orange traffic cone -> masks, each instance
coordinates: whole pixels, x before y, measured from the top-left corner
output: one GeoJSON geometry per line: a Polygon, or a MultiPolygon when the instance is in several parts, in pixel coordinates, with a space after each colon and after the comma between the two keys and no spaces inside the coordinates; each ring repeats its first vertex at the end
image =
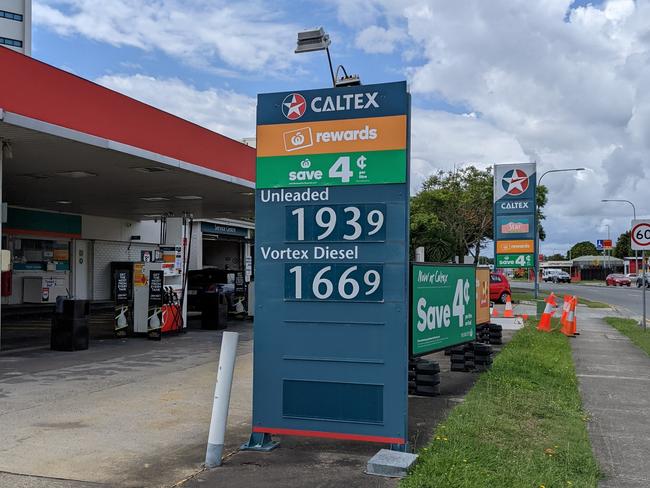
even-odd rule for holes
{"type": "Polygon", "coordinates": [[[538,330],[546,332],[551,332],[551,326],[550,319],[554,312],[554,309],[557,305],[554,294],[552,292],[545,301],[546,303],[545,309],[537,327],[537,331],[538,330]]]}
{"type": "Polygon", "coordinates": [[[572,336],[572,325],[574,320],[575,314],[575,302],[572,297],[570,304],[568,315],[564,321],[560,330],[565,336],[572,336]]]}
{"type": "Polygon", "coordinates": [[[507,295],[504,314],[503,317],[506,318],[512,318],[514,317],[513,308],[511,300],[510,295],[507,295]]]}
{"type": "Polygon", "coordinates": [[[569,295],[565,295],[563,299],[562,316],[561,314],[560,322],[563,326],[567,318],[571,304],[572,297],[569,295]]]}
{"type": "Polygon", "coordinates": [[[498,317],[499,315],[498,311],[495,305],[492,310],[492,312],[491,316],[494,317],[498,317]]]}
{"type": "Polygon", "coordinates": [[[577,331],[577,313],[578,297],[574,295],[573,300],[573,307],[574,313],[573,320],[571,324],[571,332],[573,336],[580,335],[577,331]]]}

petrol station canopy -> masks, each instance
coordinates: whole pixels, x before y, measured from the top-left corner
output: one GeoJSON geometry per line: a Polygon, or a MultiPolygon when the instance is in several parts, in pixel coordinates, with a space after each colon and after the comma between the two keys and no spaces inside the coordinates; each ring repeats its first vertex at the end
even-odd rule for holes
{"type": "Polygon", "coordinates": [[[94,83],[11,50],[0,48],[0,138],[10,145],[4,152],[3,173],[3,200],[10,205],[55,211],[139,220],[148,220],[162,215],[179,216],[188,211],[196,218],[222,217],[236,219],[252,219],[254,203],[255,149],[94,83]]]}

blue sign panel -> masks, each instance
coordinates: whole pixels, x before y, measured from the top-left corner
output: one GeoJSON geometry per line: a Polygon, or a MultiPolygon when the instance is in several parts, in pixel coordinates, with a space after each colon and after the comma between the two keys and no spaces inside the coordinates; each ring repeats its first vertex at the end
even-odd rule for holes
{"type": "Polygon", "coordinates": [[[273,140],[257,141],[266,150],[266,175],[271,178],[274,165],[268,158],[281,157],[287,149],[282,139],[284,131],[266,130],[284,123],[326,120],[334,132],[347,118],[370,118],[378,129],[372,141],[360,140],[360,148],[336,145],[320,150],[334,166],[322,172],[338,182],[327,187],[317,181],[309,188],[259,187],[256,191],[255,287],[256,291],[253,400],[253,437],[268,434],[313,436],[405,445],[407,438],[408,400],[408,165],[394,183],[360,184],[358,179],[344,176],[363,167],[348,167],[336,150],[361,151],[372,161],[373,152],[382,152],[384,160],[394,154],[402,159],[392,166],[393,173],[402,165],[408,137],[396,137],[394,131],[381,130],[383,117],[409,116],[409,98],[403,83],[299,92],[307,105],[299,116],[301,98],[286,97],[293,92],[258,96],[258,117],[258,134],[273,140]]]}
{"type": "Polygon", "coordinates": [[[280,124],[295,122],[305,122],[402,115],[407,113],[405,108],[409,105],[405,82],[395,82],[376,85],[363,85],[345,88],[308,90],[274,93],[259,95],[259,99],[257,115],[257,125],[280,124]]]}

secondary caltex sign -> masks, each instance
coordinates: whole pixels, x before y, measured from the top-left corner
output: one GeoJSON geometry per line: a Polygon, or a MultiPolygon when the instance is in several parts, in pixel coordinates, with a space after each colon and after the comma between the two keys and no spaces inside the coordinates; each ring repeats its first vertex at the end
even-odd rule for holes
{"type": "Polygon", "coordinates": [[[476,324],[476,270],[473,266],[413,264],[411,278],[412,299],[411,322],[411,354],[415,356],[425,354],[474,340],[476,324]]]}
{"type": "Polygon", "coordinates": [[[520,164],[510,164],[494,165],[494,226],[495,248],[495,263],[497,268],[534,268],[535,240],[537,229],[535,215],[536,185],[536,163],[522,163],[520,164]]]}

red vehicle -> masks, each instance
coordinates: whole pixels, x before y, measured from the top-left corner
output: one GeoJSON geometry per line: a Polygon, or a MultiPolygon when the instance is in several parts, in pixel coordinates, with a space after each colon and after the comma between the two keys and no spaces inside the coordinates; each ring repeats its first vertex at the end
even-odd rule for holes
{"type": "Polygon", "coordinates": [[[625,275],[619,274],[609,274],[606,278],[606,286],[630,286],[631,282],[630,278],[626,277],[625,275]]]}
{"type": "Polygon", "coordinates": [[[504,274],[491,272],[490,275],[490,300],[496,302],[506,303],[507,297],[511,295],[511,291],[509,282],[507,278],[504,274]]]}

